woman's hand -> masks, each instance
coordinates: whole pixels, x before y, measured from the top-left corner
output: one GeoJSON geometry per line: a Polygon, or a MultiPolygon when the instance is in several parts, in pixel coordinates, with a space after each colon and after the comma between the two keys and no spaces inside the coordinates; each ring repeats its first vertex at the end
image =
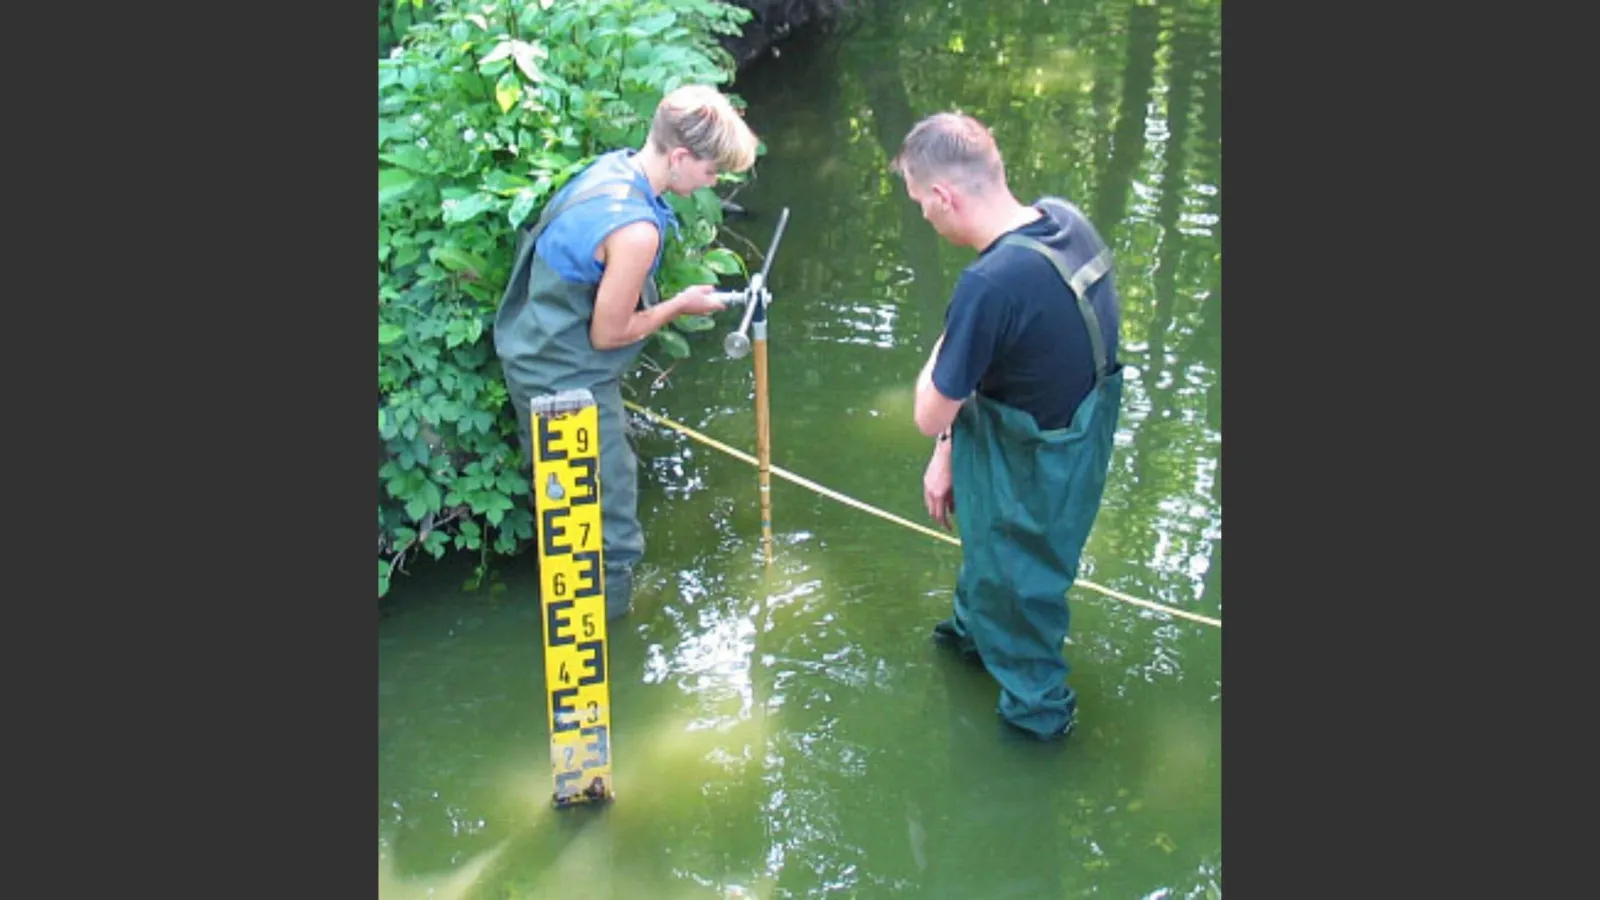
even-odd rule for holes
{"type": "Polygon", "coordinates": [[[715,289],[715,285],[694,285],[683,290],[674,297],[674,301],[680,308],[680,314],[707,315],[724,310],[726,306],[721,301],[713,299],[709,296],[715,289]]]}

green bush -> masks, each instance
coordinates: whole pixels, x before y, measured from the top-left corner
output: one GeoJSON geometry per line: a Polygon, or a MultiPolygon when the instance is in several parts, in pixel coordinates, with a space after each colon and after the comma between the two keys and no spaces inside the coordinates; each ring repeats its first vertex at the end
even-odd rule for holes
{"type": "MultiPolygon", "coordinates": [[[[750,11],[708,0],[443,0],[402,18],[380,12],[380,47],[386,45],[382,28],[406,22],[398,41],[378,64],[378,269],[379,597],[408,558],[425,551],[436,559],[452,548],[479,553],[476,581],[487,569],[490,552],[509,555],[533,534],[529,492],[520,475],[514,419],[492,344],[492,318],[510,272],[517,228],[537,217],[547,199],[596,155],[622,146],[641,146],[659,96],[683,83],[729,83],[735,66],[716,36],[737,33],[750,11]]],[[[687,200],[668,194],[684,228],[669,236],[657,282],[663,297],[721,275],[748,274],[743,259],[717,242],[722,206],[713,191],[703,189],[687,200]]],[[[683,317],[651,337],[651,346],[680,359],[691,352],[683,333],[715,327],[706,317],[683,317]]]]}

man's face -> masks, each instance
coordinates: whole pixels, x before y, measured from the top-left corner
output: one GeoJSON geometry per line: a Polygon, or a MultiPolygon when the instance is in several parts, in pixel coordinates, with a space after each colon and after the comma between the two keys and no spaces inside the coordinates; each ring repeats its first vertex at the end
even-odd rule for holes
{"type": "Polygon", "coordinates": [[[948,195],[941,187],[937,189],[931,185],[923,185],[907,173],[905,180],[908,197],[919,205],[924,219],[930,223],[937,233],[948,240],[952,240],[952,230],[954,223],[953,214],[948,195]]]}
{"type": "Polygon", "coordinates": [[[716,185],[719,173],[715,160],[698,160],[685,148],[676,148],[672,153],[672,171],[676,171],[676,179],[669,184],[669,188],[678,195],[687,197],[699,188],[716,185]]]}

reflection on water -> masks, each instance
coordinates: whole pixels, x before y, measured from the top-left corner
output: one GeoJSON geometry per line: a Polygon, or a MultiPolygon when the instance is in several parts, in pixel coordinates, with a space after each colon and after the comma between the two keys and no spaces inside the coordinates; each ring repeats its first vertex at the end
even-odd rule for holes
{"type": "MultiPolygon", "coordinates": [[[[1067,652],[1080,702],[1080,730],[1064,745],[1015,739],[994,716],[995,685],[979,668],[929,646],[927,628],[947,611],[959,550],[783,481],[772,481],[775,564],[763,567],[756,471],[664,428],[641,423],[641,507],[648,545],[633,616],[610,630],[617,801],[600,809],[550,811],[540,630],[529,560],[502,565],[503,593],[458,591],[468,560],[436,566],[398,584],[379,634],[379,896],[575,897],[925,897],[1220,897],[1221,631],[1076,590],[1067,652]]],[[[920,115],[956,105],[994,126],[1019,197],[1058,192],[1083,206],[1114,248],[1124,299],[1125,406],[1104,510],[1087,547],[1083,576],[1126,593],[1221,618],[1220,78],[1216,3],[867,0],[834,34],[799,38],[739,82],[752,122],[772,150],[740,200],[752,214],[729,225],[764,248],[779,208],[792,211],[774,271],[770,357],[773,463],[918,523],[928,443],[910,425],[911,382],[940,330],[948,292],[971,253],[942,244],[885,169],[900,139],[920,115]]],[[[692,336],[695,354],[659,386],[639,380],[635,399],[737,448],[754,449],[750,360],[725,359],[719,330],[692,336]]]]}

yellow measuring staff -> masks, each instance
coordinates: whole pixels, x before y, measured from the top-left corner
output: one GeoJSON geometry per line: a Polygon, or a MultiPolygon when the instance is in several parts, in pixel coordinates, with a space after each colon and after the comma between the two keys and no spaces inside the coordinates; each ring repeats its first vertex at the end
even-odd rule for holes
{"type": "Polygon", "coordinates": [[[553,802],[559,806],[610,799],[613,795],[601,503],[599,478],[600,436],[597,405],[587,389],[534,398],[531,405],[534,504],[543,627],[548,722],[554,787],[553,802]]]}

